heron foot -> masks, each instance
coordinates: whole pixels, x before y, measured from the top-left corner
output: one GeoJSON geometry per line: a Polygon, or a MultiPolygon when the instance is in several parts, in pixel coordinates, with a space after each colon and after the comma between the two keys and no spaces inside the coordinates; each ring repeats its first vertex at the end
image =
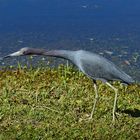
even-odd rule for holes
{"type": "Polygon", "coordinates": [[[90,117],[87,113],[86,118],[80,118],[79,121],[80,122],[84,120],[85,121],[89,121],[93,119],[93,118],[90,114],[90,117]]]}
{"type": "Polygon", "coordinates": [[[89,115],[91,116],[85,119],[89,120],[92,120],[93,119],[93,115],[89,115]]]}
{"type": "Polygon", "coordinates": [[[116,112],[117,113],[114,113],[112,121],[114,124],[116,118],[118,121],[118,114],[120,117],[120,114],[116,112]]]}

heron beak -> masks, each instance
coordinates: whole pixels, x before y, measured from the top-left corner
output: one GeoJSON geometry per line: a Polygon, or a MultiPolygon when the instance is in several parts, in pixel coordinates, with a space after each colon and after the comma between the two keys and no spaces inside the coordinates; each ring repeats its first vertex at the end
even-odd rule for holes
{"type": "Polygon", "coordinates": [[[3,59],[10,57],[19,56],[23,55],[20,51],[16,51],[18,52],[15,52],[6,56],[3,57],[3,59]]]}

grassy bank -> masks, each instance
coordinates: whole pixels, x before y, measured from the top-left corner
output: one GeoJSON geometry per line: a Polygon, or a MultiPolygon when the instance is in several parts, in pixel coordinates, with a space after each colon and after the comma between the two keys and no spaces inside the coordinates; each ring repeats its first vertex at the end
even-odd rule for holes
{"type": "Polygon", "coordinates": [[[119,114],[115,124],[112,126],[112,111],[114,96],[114,92],[110,88],[98,81],[98,87],[100,98],[93,119],[89,121],[84,119],[89,117],[92,108],[94,96],[94,91],[92,81],[85,76],[81,73],[75,70],[70,67],[65,67],[61,66],[57,69],[42,69],[44,68],[31,69],[1,70],[0,73],[0,140],[13,140],[18,139],[25,140],[32,139],[36,140],[55,139],[53,140],[63,139],[67,140],[72,139],[83,139],[87,140],[91,139],[124,139],[131,140],[140,138],[140,85],[134,85],[126,87],[119,84],[118,82],[113,85],[119,89],[118,110],[119,114]]]}

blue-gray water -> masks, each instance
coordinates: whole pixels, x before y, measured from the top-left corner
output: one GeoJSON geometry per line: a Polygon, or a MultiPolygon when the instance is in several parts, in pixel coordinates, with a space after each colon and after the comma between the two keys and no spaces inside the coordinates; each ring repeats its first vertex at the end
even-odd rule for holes
{"type": "MultiPolygon", "coordinates": [[[[84,49],[95,52],[99,53],[104,56],[108,58],[124,69],[128,73],[134,77],[140,80],[140,74],[139,70],[140,66],[140,48],[139,50],[140,42],[140,0],[0,0],[0,56],[3,56],[20,48],[25,47],[36,47],[50,49],[69,49],[73,50],[84,49]]],[[[3,64],[10,64],[10,62],[14,60],[9,60],[4,63],[0,62],[3,64]]]]}

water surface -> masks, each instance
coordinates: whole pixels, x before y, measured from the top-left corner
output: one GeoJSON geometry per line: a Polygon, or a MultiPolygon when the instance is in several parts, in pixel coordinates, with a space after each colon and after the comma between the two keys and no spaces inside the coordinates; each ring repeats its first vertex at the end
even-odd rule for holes
{"type": "MultiPolygon", "coordinates": [[[[95,52],[99,53],[104,56],[110,59],[135,78],[140,79],[140,74],[139,70],[140,66],[140,48],[139,50],[140,42],[140,0],[131,1],[133,0],[77,0],[49,0],[51,1],[43,0],[1,0],[0,3],[0,56],[2,56],[19,49],[23,47],[36,47],[48,49],[69,49],[73,50],[84,49],[95,52]]],[[[6,61],[1,64],[9,65],[14,61],[16,64],[15,59],[6,61]]]]}

